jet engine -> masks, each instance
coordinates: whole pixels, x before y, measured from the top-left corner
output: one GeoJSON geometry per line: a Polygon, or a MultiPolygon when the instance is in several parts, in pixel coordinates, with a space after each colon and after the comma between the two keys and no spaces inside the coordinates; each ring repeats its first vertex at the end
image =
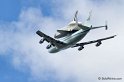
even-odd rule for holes
{"type": "Polygon", "coordinates": [[[46,49],[50,49],[52,45],[50,44],[48,45],[47,45],[46,49]]]}
{"type": "Polygon", "coordinates": [[[83,47],[85,46],[81,46],[77,49],[80,51],[85,48],[83,47]]]}
{"type": "Polygon", "coordinates": [[[41,44],[46,40],[44,39],[42,39],[38,42],[41,44]]]}
{"type": "Polygon", "coordinates": [[[100,40],[98,43],[97,41],[96,47],[100,46],[102,44],[100,40]]]}

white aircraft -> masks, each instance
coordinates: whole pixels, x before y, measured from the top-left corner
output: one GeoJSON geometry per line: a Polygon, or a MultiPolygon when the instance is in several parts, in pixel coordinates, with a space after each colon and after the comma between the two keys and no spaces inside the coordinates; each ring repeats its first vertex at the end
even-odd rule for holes
{"type": "MultiPolygon", "coordinates": [[[[104,26],[93,27],[91,24],[91,26],[87,26],[83,24],[80,22],[78,22],[77,17],[77,15],[78,11],[76,11],[73,21],[71,22],[65,27],[56,31],[59,33],[55,34],[54,38],[51,37],[45,34],[38,30],[36,33],[40,36],[42,37],[42,38],[39,43],[41,44],[42,43],[45,41],[46,41],[50,44],[45,48],[48,49],[49,53],[55,53],[60,51],[71,47],[71,48],[78,47],[79,47],[78,49],[79,51],[83,49],[84,47],[84,45],[95,43],[96,43],[96,47],[100,46],[101,45],[103,40],[105,40],[110,39],[115,37],[117,35],[115,35],[108,37],[104,38],[91,41],[80,43],[76,43],[78,42],[84,38],[87,33],[91,30],[99,28],[105,27],[106,31],[108,27],[107,28],[107,24],[104,26]]],[[[86,22],[88,22],[90,20],[91,14],[90,12],[90,14],[86,22]]]]}

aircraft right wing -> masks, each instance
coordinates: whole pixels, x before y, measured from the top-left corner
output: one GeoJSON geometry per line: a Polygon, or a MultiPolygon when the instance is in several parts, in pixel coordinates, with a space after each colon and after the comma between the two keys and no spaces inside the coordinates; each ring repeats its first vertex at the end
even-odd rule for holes
{"type": "Polygon", "coordinates": [[[80,46],[78,50],[82,50],[84,47],[84,45],[95,43],[97,43],[96,46],[100,46],[102,44],[101,41],[113,38],[117,35],[113,35],[113,36],[108,37],[96,40],[86,42],[80,43],[78,43],[71,47],[76,47],[80,46]]]}
{"type": "Polygon", "coordinates": [[[61,45],[66,45],[66,43],[62,42],[51,37],[45,34],[38,30],[36,33],[40,36],[43,37],[42,43],[44,41],[48,41],[46,42],[51,43],[51,45],[58,47],[63,46],[61,45]]]}

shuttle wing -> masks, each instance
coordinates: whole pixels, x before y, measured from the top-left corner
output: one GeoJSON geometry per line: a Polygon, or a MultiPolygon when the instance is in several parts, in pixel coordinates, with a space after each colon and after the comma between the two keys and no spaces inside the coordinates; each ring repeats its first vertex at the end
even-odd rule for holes
{"type": "Polygon", "coordinates": [[[97,43],[96,47],[97,45],[98,47],[101,43],[101,41],[113,38],[117,35],[113,35],[113,36],[108,37],[96,40],[86,42],[80,43],[75,44],[73,47],[83,46],[88,44],[97,43]]]}
{"type": "Polygon", "coordinates": [[[68,33],[70,32],[66,30],[65,30],[58,30],[56,31],[63,34],[68,33]]]}
{"type": "Polygon", "coordinates": [[[56,31],[62,34],[66,34],[73,33],[77,31],[79,30],[76,30],[68,31],[66,30],[58,30],[56,31]]]}
{"type": "Polygon", "coordinates": [[[49,43],[50,43],[54,46],[59,47],[63,45],[66,45],[66,43],[62,42],[51,37],[45,34],[38,30],[36,33],[40,36],[44,38],[43,39],[49,43]]]}

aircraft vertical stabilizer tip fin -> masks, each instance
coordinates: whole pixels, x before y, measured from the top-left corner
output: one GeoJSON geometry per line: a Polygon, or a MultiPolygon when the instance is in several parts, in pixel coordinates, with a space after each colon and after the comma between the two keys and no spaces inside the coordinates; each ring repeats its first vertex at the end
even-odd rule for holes
{"type": "Polygon", "coordinates": [[[105,29],[108,30],[107,21],[105,21],[105,29]]]}
{"type": "Polygon", "coordinates": [[[108,26],[106,24],[105,29],[108,30],[108,26]]]}

